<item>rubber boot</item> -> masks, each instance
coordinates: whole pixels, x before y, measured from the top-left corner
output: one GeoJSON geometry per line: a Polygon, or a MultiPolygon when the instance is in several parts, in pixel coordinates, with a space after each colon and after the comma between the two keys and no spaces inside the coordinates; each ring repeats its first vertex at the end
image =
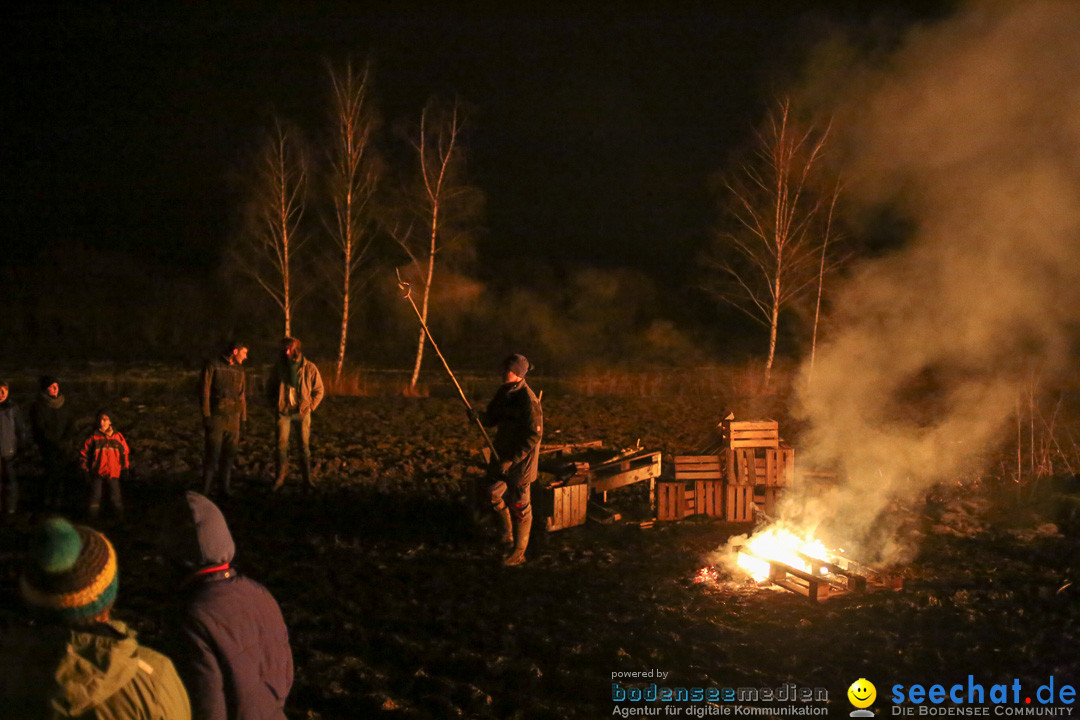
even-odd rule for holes
{"type": "Polygon", "coordinates": [[[500,541],[504,550],[504,558],[509,556],[512,552],[514,544],[514,539],[511,516],[508,508],[504,505],[501,510],[496,510],[500,531],[500,541]]]}
{"type": "Polygon", "coordinates": [[[279,454],[277,458],[275,481],[272,488],[272,491],[278,491],[283,487],[288,471],[288,460],[286,456],[279,454]]]}
{"type": "Polygon", "coordinates": [[[506,566],[516,566],[525,563],[525,554],[528,544],[530,535],[532,520],[532,515],[529,513],[515,524],[516,536],[513,553],[504,559],[503,564],[506,566]]]}

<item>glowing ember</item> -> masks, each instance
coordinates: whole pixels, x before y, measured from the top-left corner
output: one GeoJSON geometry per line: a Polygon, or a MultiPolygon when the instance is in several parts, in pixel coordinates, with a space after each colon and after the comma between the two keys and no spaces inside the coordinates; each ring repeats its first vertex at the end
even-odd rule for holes
{"type": "Polygon", "coordinates": [[[801,537],[787,528],[779,526],[772,526],[752,536],[743,546],[758,557],[752,556],[744,552],[738,552],[737,565],[759,582],[769,577],[769,564],[760,558],[767,558],[778,561],[795,568],[809,572],[812,568],[803,556],[807,556],[828,561],[832,559],[830,554],[821,542],[808,536],[801,537]]]}
{"type": "Polygon", "coordinates": [[[715,567],[703,567],[694,578],[694,583],[703,583],[714,584],[718,582],[719,574],[715,567]]]}

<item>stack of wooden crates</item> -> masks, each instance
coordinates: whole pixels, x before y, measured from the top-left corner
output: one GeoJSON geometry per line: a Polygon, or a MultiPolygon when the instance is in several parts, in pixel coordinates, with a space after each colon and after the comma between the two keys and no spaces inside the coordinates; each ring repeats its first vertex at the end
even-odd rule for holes
{"type": "Polygon", "coordinates": [[[740,421],[726,419],[719,424],[720,437],[719,454],[676,456],[674,479],[657,482],[657,520],[680,520],[690,515],[703,514],[733,522],[752,522],[755,504],[769,515],[773,515],[781,492],[794,481],[794,449],[780,443],[777,421],[740,421]]]}

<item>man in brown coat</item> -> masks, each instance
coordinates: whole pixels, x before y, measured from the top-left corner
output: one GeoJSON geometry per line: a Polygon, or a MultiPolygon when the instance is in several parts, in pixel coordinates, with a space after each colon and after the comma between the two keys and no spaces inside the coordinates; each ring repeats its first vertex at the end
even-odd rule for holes
{"type": "Polygon", "coordinates": [[[275,481],[272,489],[276,491],[283,487],[288,471],[288,451],[289,439],[294,425],[299,425],[301,452],[301,470],[305,488],[314,488],[310,449],[311,415],[321,402],[324,396],[323,382],[317,367],[303,356],[301,343],[297,338],[287,337],[282,340],[282,355],[272,368],[266,386],[269,401],[276,414],[277,422],[277,444],[275,481]]]}
{"type": "Polygon", "coordinates": [[[231,342],[220,357],[205,364],[200,384],[202,417],[205,435],[205,450],[203,472],[203,494],[210,495],[215,487],[215,474],[220,477],[223,494],[228,497],[232,495],[231,475],[238,449],[242,422],[246,421],[246,377],[242,366],[248,355],[248,346],[238,342],[231,342]]]}

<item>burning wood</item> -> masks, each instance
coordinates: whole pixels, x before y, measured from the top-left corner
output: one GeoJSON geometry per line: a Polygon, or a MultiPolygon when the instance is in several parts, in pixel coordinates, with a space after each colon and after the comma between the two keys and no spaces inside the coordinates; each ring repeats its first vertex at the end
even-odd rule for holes
{"type": "MultiPolygon", "coordinates": [[[[803,596],[814,602],[818,602],[852,593],[886,589],[899,590],[902,586],[902,578],[885,575],[842,556],[839,552],[829,551],[820,540],[804,537],[780,525],[774,525],[733,546],[734,566],[760,584],[772,584],[803,596]]],[[[709,582],[710,573],[703,571],[697,579],[701,582],[709,582]]],[[[715,568],[706,568],[715,579],[715,568]]]]}

